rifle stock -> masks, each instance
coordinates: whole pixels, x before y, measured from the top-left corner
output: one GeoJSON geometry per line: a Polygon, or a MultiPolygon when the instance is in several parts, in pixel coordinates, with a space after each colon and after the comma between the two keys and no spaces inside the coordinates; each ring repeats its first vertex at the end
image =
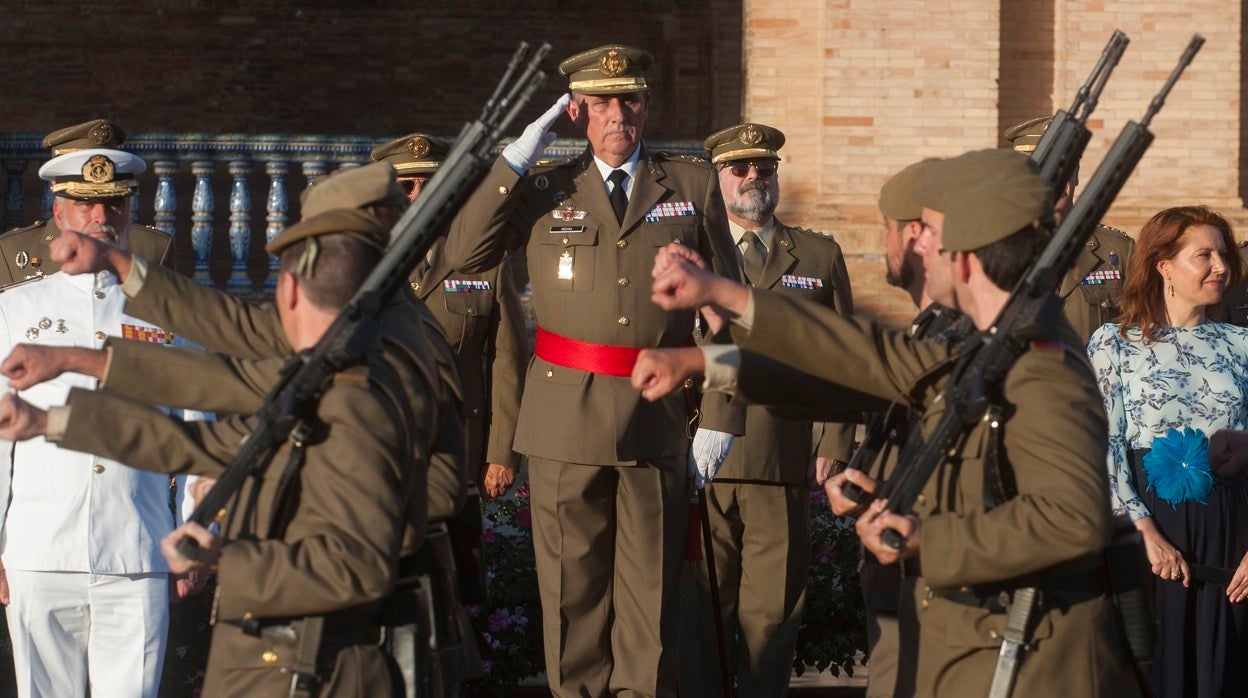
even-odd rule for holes
{"type": "MultiPolygon", "coordinates": [[[[964,432],[984,417],[1007,373],[1035,336],[1049,326],[1059,310],[1054,290],[1154,139],[1147,127],[1177,80],[1205,39],[1197,35],[1192,39],[1179,62],[1140,123],[1128,122],[1085,189],[1040,255],[1015,288],[991,327],[961,344],[958,361],[944,391],[945,411],[920,447],[907,450],[897,476],[885,483],[881,496],[889,498],[888,509],[897,514],[910,514],[917,498],[936,469],[946,458],[956,456],[957,442],[964,432]]],[[[899,550],[903,539],[895,530],[888,530],[881,536],[885,543],[899,550]]]]}
{"type": "MultiPolygon", "coordinates": [[[[283,442],[289,438],[301,420],[312,414],[335,373],[360,359],[378,334],[376,317],[395,293],[407,283],[408,274],[437,238],[489,166],[488,155],[503,132],[546,78],[538,67],[551,48],[547,43],[530,53],[528,44],[522,42],[478,119],[464,126],[442,165],[394,227],[389,248],[311,351],[290,357],[257,415],[257,426],[188,519],[206,527],[226,514],[228,503],[254,471],[264,468],[283,442]]],[[[180,540],[178,551],[194,559],[201,548],[189,537],[180,540]]]]}

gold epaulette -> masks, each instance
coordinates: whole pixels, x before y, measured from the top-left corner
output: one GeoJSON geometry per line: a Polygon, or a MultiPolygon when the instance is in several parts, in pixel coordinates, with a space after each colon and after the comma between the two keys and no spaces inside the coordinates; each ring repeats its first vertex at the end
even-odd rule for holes
{"type": "Polygon", "coordinates": [[[542,159],[532,165],[530,172],[540,169],[547,170],[569,165],[574,163],[578,159],[577,155],[573,157],[542,159]]]}
{"type": "Polygon", "coordinates": [[[701,157],[685,154],[670,153],[666,151],[655,151],[653,154],[654,158],[658,160],[687,162],[711,169],[713,165],[706,159],[701,157]]]}

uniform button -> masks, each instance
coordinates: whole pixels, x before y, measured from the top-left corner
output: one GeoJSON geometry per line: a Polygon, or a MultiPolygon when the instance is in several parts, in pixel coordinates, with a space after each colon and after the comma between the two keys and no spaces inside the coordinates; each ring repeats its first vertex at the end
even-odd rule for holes
{"type": "Polygon", "coordinates": [[[103,465],[97,464],[92,467],[94,473],[99,474],[103,473],[105,469],[103,465]]]}
{"type": "Polygon", "coordinates": [[[471,316],[476,314],[475,308],[470,308],[467,310],[467,314],[471,316]]]}
{"type": "Polygon", "coordinates": [[[622,287],[626,287],[630,284],[630,280],[626,277],[622,277],[617,280],[618,285],[622,287]]]}
{"type": "Polygon", "coordinates": [[[418,282],[411,282],[410,284],[412,289],[417,292],[420,290],[421,286],[418,282]]]}
{"type": "Polygon", "coordinates": [[[249,620],[253,618],[254,614],[251,612],[244,612],[243,617],[244,620],[249,620]]]}
{"type": "Polygon", "coordinates": [[[570,239],[566,236],[562,238],[562,242],[565,246],[569,244],[570,239]]]}
{"type": "Polygon", "coordinates": [[[102,341],[107,337],[106,333],[102,331],[95,331],[95,339],[102,341]]]}
{"type": "Polygon", "coordinates": [[[270,650],[263,653],[261,657],[264,662],[272,664],[276,662],[278,658],[277,654],[271,650],[270,650]]]}
{"type": "Polygon", "coordinates": [[[922,610],[927,610],[929,606],[929,602],[926,598],[920,601],[920,606],[922,610]]]}
{"type": "Polygon", "coordinates": [[[919,494],[916,499],[916,503],[920,505],[926,504],[925,503],[926,499],[924,494],[919,494]]]}
{"type": "Polygon", "coordinates": [[[546,377],[551,378],[554,376],[553,370],[547,370],[546,374],[546,377]]]}
{"type": "Polygon", "coordinates": [[[94,292],[94,295],[96,299],[104,299],[105,295],[106,294],[102,291],[98,290],[94,292]]]}
{"type": "Polygon", "coordinates": [[[475,408],[475,406],[472,410],[472,414],[475,416],[480,415],[481,411],[480,408],[475,408]]]}
{"type": "Polygon", "coordinates": [[[617,319],[618,324],[625,326],[629,325],[630,321],[628,317],[622,316],[617,319]]]}
{"type": "Polygon", "coordinates": [[[1101,304],[1100,304],[1102,308],[1109,308],[1110,306],[1109,302],[1106,300],[1101,302],[1101,304]]]}
{"type": "Polygon", "coordinates": [[[628,244],[627,240],[620,240],[616,243],[618,248],[622,249],[627,248],[628,244]]]}
{"type": "Polygon", "coordinates": [[[672,237],[672,243],[680,245],[684,243],[678,238],[674,237],[673,239],[672,237]]]}
{"type": "Polygon", "coordinates": [[[500,186],[498,189],[499,194],[502,195],[506,196],[509,192],[509,191],[508,187],[504,186],[500,186]]]}
{"type": "Polygon", "coordinates": [[[999,634],[994,630],[990,630],[988,634],[989,638],[993,640],[995,640],[999,639],[999,634]]]}

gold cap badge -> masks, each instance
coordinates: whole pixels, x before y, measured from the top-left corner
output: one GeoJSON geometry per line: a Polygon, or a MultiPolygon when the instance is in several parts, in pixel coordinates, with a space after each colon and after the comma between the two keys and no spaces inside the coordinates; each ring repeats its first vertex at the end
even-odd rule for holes
{"type": "Polygon", "coordinates": [[[94,155],[88,159],[82,168],[82,176],[84,181],[89,183],[98,184],[111,182],[115,179],[116,171],[116,166],[111,159],[103,155],[94,155]]]}
{"type": "Polygon", "coordinates": [[[412,138],[408,141],[406,149],[409,154],[418,159],[423,158],[430,152],[430,144],[425,138],[417,136],[412,138]]]}
{"type": "Polygon", "coordinates": [[[617,50],[610,50],[600,58],[599,67],[600,72],[609,77],[618,77],[627,71],[629,64],[628,57],[617,50]]]}
{"type": "Polygon", "coordinates": [[[116,137],[110,123],[102,122],[95,125],[90,131],[88,135],[89,139],[96,144],[101,146],[115,142],[116,137]]]}

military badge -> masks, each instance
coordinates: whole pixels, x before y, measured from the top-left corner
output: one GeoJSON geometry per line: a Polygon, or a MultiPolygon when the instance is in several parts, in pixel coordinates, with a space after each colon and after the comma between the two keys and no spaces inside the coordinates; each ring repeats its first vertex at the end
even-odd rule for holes
{"type": "Polygon", "coordinates": [[[761,142],[764,138],[764,133],[755,124],[748,124],[739,132],[739,139],[745,146],[754,146],[761,142]]]}
{"type": "Polygon", "coordinates": [[[37,339],[39,335],[39,328],[31,327],[26,330],[25,334],[26,340],[33,341],[37,339]]]}
{"type": "Polygon", "coordinates": [[[47,317],[44,317],[39,320],[38,325],[39,329],[43,330],[47,330],[52,327],[52,323],[51,319],[47,317]]]}
{"type": "Polygon", "coordinates": [[[1117,269],[1111,270],[1099,270],[1091,272],[1081,283],[1081,285],[1103,285],[1106,281],[1121,280],[1121,271],[1117,269]]]}
{"type": "Polygon", "coordinates": [[[65,321],[62,319],[57,321],[55,331],[59,334],[64,334],[68,333],[68,328],[65,321]]]}
{"type": "Polygon", "coordinates": [[[552,211],[552,216],[557,220],[571,221],[572,220],[581,220],[585,218],[589,212],[576,209],[574,203],[570,201],[566,201],[562,206],[552,211]]]}
{"type": "Polygon", "coordinates": [[[694,216],[698,214],[693,202],[687,201],[682,201],[680,202],[666,202],[655,204],[644,217],[645,221],[652,222],[657,222],[664,217],[677,217],[694,216]]]}
{"type": "Polygon", "coordinates": [[[131,339],[153,343],[168,345],[173,344],[175,337],[173,333],[159,328],[147,326],[141,326],[123,323],[121,326],[121,336],[126,339],[131,339]]]}
{"type": "Polygon", "coordinates": [[[557,278],[563,280],[569,280],[573,279],[573,255],[569,250],[565,250],[560,256],[558,262],[557,278]]]}
{"type": "Polygon", "coordinates": [[[1118,253],[1115,251],[1111,251],[1108,256],[1109,263],[1115,267],[1119,266],[1120,260],[1118,253]]]}
{"type": "Polygon", "coordinates": [[[88,138],[98,145],[102,145],[114,140],[114,134],[111,125],[107,123],[100,123],[93,127],[88,134],[88,138]]]}
{"type": "Polygon", "coordinates": [[[614,49],[611,49],[599,59],[599,69],[601,73],[609,77],[618,77],[626,72],[629,66],[629,60],[627,56],[614,49]]]}
{"type": "Polygon", "coordinates": [[[549,179],[544,175],[538,175],[534,180],[534,187],[539,191],[547,189],[549,185],[549,179]]]}
{"type": "Polygon", "coordinates": [[[25,268],[30,262],[30,258],[27,252],[23,250],[17,253],[14,259],[15,265],[19,268],[25,268]]]}
{"type": "Polygon", "coordinates": [[[407,152],[417,159],[424,158],[430,152],[430,144],[425,138],[417,136],[408,140],[406,147],[407,152]]]}
{"type": "Polygon", "coordinates": [[[781,285],[788,288],[797,288],[807,290],[813,290],[823,288],[824,285],[822,280],[816,277],[810,277],[794,275],[783,275],[781,278],[781,285]]]}
{"type": "Polygon", "coordinates": [[[103,155],[94,155],[85,162],[82,169],[82,176],[85,182],[97,184],[112,182],[116,174],[116,166],[111,159],[103,155]]]}
{"type": "Polygon", "coordinates": [[[443,290],[447,293],[467,293],[475,291],[488,291],[492,288],[490,282],[486,280],[448,279],[443,281],[443,290]]]}

